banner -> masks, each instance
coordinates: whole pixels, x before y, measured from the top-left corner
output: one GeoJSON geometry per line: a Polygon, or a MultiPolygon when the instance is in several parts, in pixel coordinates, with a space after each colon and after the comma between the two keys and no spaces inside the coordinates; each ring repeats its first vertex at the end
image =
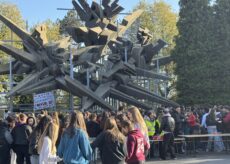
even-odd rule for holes
{"type": "Polygon", "coordinates": [[[55,107],[55,98],[53,92],[45,92],[47,93],[36,94],[35,93],[33,97],[34,103],[34,110],[38,110],[42,109],[53,108],[55,107]]]}

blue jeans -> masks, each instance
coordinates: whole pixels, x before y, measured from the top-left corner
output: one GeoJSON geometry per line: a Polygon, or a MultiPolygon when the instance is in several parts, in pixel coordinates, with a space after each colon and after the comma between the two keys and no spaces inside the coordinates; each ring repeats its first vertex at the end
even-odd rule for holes
{"type": "MultiPolygon", "coordinates": [[[[207,150],[211,150],[212,141],[214,141],[214,151],[215,151],[219,152],[224,150],[225,149],[222,139],[222,137],[218,136],[210,136],[208,140],[207,150]]],[[[218,133],[217,130],[216,126],[209,126],[207,127],[208,133],[209,134],[214,134],[218,133]]]]}

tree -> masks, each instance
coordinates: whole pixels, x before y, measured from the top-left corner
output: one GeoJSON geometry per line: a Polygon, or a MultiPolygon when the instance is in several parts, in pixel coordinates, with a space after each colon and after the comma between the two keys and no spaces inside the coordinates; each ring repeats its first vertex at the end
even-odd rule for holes
{"type": "Polygon", "coordinates": [[[44,25],[46,26],[47,33],[46,33],[48,41],[50,42],[59,40],[59,38],[60,40],[62,36],[60,34],[60,30],[59,32],[60,26],[60,24],[58,20],[54,22],[52,20],[48,19],[44,21],[33,26],[30,31],[33,32],[36,27],[43,24],[44,25]]]}
{"type": "MultiPolygon", "coordinates": [[[[152,3],[150,3],[144,0],[141,0],[138,5],[134,8],[134,10],[141,9],[144,11],[141,16],[139,20],[136,21],[133,25],[128,31],[128,38],[133,41],[136,41],[135,36],[139,26],[148,28],[153,36],[152,41],[153,43],[157,41],[158,39],[162,39],[168,43],[168,47],[161,50],[160,55],[166,56],[171,54],[171,52],[175,45],[174,38],[178,33],[177,27],[176,25],[178,18],[178,14],[174,12],[173,11],[170,5],[168,5],[165,1],[161,0],[155,1],[152,3]]],[[[167,65],[161,70],[164,70],[168,75],[173,76],[173,72],[174,66],[172,63],[167,65]]],[[[171,89],[175,88],[174,85],[174,78],[172,78],[171,82],[170,82],[168,87],[172,88],[171,89]]],[[[153,84],[150,86],[151,90],[154,90],[154,84],[151,82],[149,83],[153,84]]]]}
{"type": "Polygon", "coordinates": [[[211,85],[212,83],[212,94],[214,98],[214,102],[218,104],[230,104],[230,88],[229,84],[230,78],[230,57],[229,59],[230,53],[230,20],[229,16],[230,12],[230,1],[228,0],[216,0],[216,2],[213,6],[213,11],[214,9],[213,16],[214,18],[212,26],[212,31],[213,41],[212,39],[213,45],[213,49],[211,52],[212,61],[211,68],[213,69],[212,76],[213,79],[211,85]]]}
{"type": "Polygon", "coordinates": [[[60,33],[63,34],[67,34],[66,29],[66,27],[78,27],[82,25],[82,24],[79,17],[78,16],[76,12],[77,11],[71,10],[69,11],[68,11],[66,16],[61,20],[58,20],[60,24],[60,33]]]}
{"type": "MultiPolygon", "coordinates": [[[[16,24],[20,27],[24,29],[25,29],[26,25],[25,21],[22,18],[21,13],[16,5],[9,3],[1,3],[0,6],[0,14],[1,14],[12,20],[16,24]]],[[[0,40],[3,41],[9,41],[12,39],[18,42],[8,42],[13,46],[18,48],[22,48],[22,43],[20,42],[20,38],[15,35],[17,34],[12,33],[12,31],[6,26],[1,22],[0,23],[0,40]]],[[[17,96],[13,98],[13,102],[16,103],[27,103],[32,101],[32,97],[30,96],[17,96]]],[[[4,64],[9,62],[9,55],[6,54],[0,51],[0,57],[1,61],[0,64],[4,64]]],[[[9,89],[7,85],[3,84],[5,85],[0,84],[0,92],[7,92],[8,88],[9,89]]],[[[6,81],[4,82],[9,82],[9,80],[8,76],[0,76],[0,82],[6,81]]],[[[23,79],[23,77],[18,75],[13,77],[14,81],[16,82],[23,79]]]]}
{"type": "MultiPolygon", "coordinates": [[[[1,14],[7,17],[12,20],[20,27],[25,28],[26,25],[24,20],[23,20],[20,12],[16,5],[9,3],[1,3],[0,6],[0,14],[1,14]]],[[[5,26],[1,21],[0,23],[0,40],[2,41],[7,40],[11,40],[11,30],[5,26]]],[[[0,51],[0,64],[3,64],[8,62],[9,60],[9,56],[0,51]]],[[[19,48],[22,47],[21,43],[17,42],[13,42],[8,44],[14,44],[12,45],[19,48]]],[[[0,83],[0,92],[5,92],[7,89],[6,85],[1,85],[0,83]]],[[[0,76],[0,82],[4,81],[8,81],[8,77],[6,76],[0,76]]],[[[13,33],[12,38],[13,36],[13,40],[19,40],[19,38],[13,33]]]]}
{"type": "Polygon", "coordinates": [[[172,53],[174,60],[176,64],[175,73],[177,76],[177,81],[176,85],[177,93],[177,102],[187,105],[213,103],[215,99],[217,92],[213,88],[213,83],[215,83],[216,78],[213,78],[214,74],[216,73],[214,67],[212,52],[214,48],[213,35],[212,36],[213,30],[212,26],[213,24],[213,10],[211,6],[209,0],[199,0],[195,1],[187,0],[180,0],[179,4],[180,6],[179,20],[177,24],[179,34],[176,38],[176,44],[175,48],[172,53]]]}
{"type": "Polygon", "coordinates": [[[135,8],[136,11],[136,9],[140,9],[144,10],[144,11],[140,18],[140,25],[149,29],[150,30],[153,37],[152,41],[154,42],[158,40],[158,39],[162,39],[166,41],[169,45],[165,51],[163,51],[163,55],[169,55],[172,49],[173,49],[175,45],[174,38],[178,33],[177,26],[176,27],[177,19],[177,15],[172,9],[170,5],[169,5],[165,2],[162,0],[152,2],[154,3],[149,3],[144,0],[142,0],[135,8]]]}

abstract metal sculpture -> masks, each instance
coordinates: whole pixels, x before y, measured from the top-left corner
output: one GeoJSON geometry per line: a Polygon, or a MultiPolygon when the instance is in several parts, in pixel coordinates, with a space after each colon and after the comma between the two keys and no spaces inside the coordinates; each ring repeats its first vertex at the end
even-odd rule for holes
{"type": "MultiPolygon", "coordinates": [[[[0,14],[0,20],[12,30],[23,42],[24,50],[17,49],[4,43],[0,42],[0,50],[1,50],[17,59],[13,63],[13,73],[20,74],[28,74],[17,86],[13,88],[7,96],[36,93],[58,89],[62,89],[79,97],[87,97],[82,105],[82,110],[87,110],[96,104],[105,109],[114,110],[114,107],[104,100],[108,96],[126,103],[149,110],[151,107],[139,100],[147,100],[170,106],[179,106],[176,103],[150,92],[144,88],[138,85],[133,82],[133,77],[138,76],[165,80],[169,77],[151,71],[155,61],[159,59],[159,63],[164,64],[170,61],[170,57],[154,59],[154,57],[166,44],[163,40],[159,40],[155,45],[150,43],[152,37],[147,29],[140,28],[137,34],[139,42],[135,44],[122,37],[125,32],[141,14],[142,10],[138,10],[124,18],[121,24],[116,25],[116,16],[124,9],[116,3],[119,1],[103,0],[101,5],[93,1],[91,8],[85,0],[78,0],[78,2],[73,0],[73,4],[80,17],[85,23],[85,27],[68,27],[67,30],[69,34],[75,42],[80,44],[84,43],[85,47],[79,48],[73,58],[75,66],[82,66],[82,70],[75,72],[75,79],[70,78],[66,64],[69,58],[69,52],[66,50],[69,45],[69,38],[65,38],[55,43],[48,43],[45,35],[46,30],[44,26],[39,26],[31,35],[18,27],[11,21],[0,14]],[[105,70],[105,72],[99,72],[99,78],[91,78],[89,87],[86,84],[86,72],[93,74],[97,72],[99,68],[105,70]],[[108,59],[105,65],[98,65],[96,62],[105,55],[108,55],[108,59]],[[104,53],[107,48],[111,52],[104,53]]],[[[0,74],[6,74],[9,72],[8,65],[0,65],[0,74]]]]}

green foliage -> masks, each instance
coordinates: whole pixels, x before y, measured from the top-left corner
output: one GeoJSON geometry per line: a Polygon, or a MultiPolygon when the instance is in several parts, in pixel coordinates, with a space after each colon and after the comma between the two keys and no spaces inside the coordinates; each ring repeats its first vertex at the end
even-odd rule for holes
{"type": "Polygon", "coordinates": [[[82,24],[79,17],[78,16],[76,12],[77,11],[71,10],[67,12],[67,14],[62,20],[58,20],[60,24],[60,33],[63,34],[67,34],[66,29],[68,27],[78,27],[82,25],[82,24]]]}
{"type": "Polygon", "coordinates": [[[209,0],[201,0],[197,1],[185,0],[180,0],[180,18],[177,25],[180,34],[176,38],[176,46],[173,52],[173,56],[176,64],[175,74],[177,75],[177,81],[176,85],[177,91],[177,98],[178,102],[186,105],[203,104],[230,104],[230,88],[229,84],[230,76],[230,68],[227,66],[230,64],[229,53],[229,40],[230,36],[229,29],[229,1],[219,0],[216,5],[212,6],[209,0]],[[221,6],[221,1],[225,4],[221,6]]]}
{"type": "MultiPolygon", "coordinates": [[[[20,27],[24,28],[25,26],[25,21],[23,20],[20,12],[16,5],[9,3],[1,3],[0,6],[0,14],[1,14],[7,17],[12,20],[20,27]]],[[[0,40],[11,40],[11,37],[15,40],[18,41],[19,39],[14,33],[11,35],[11,30],[7,27],[1,22],[0,23],[0,40]]],[[[10,57],[1,51],[0,52],[0,64],[3,64],[8,62],[10,57]]],[[[20,48],[22,47],[21,43],[16,42],[12,43],[8,43],[18,48],[20,48]]],[[[1,85],[0,83],[0,92],[6,92],[7,89],[6,85],[1,85]]],[[[6,76],[0,76],[0,80],[1,82],[5,81],[6,82],[8,81],[8,77],[6,76]]]]}
{"type": "Polygon", "coordinates": [[[57,21],[53,22],[52,20],[48,19],[44,21],[33,26],[30,31],[31,31],[31,34],[34,30],[34,29],[40,25],[45,25],[47,30],[47,33],[46,33],[48,41],[50,42],[59,40],[60,38],[61,40],[60,30],[59,32],[60,26],[60,25],[59,21],[57,21]]]}
{"type": "Polygon", "coordinates": [[[162,53],[164,54],[162,55],[169,55],[171,51],[174,47],[175,45],[174,41],[174,37],[178,34],[178,31],[176,26],[177,20],[177,14],[173,12],[172,7],[162,0],[158,1],[154,1],[153,3],[149,3],[143,0],[134,8],[136,9],[140,9],[144,10],[144,11],[140,18],[140,25],[149,29],[153,37],[152,41],[154,42],[158,40],[158,39],[162,39],[166,41],[169,45],[162,53]]]}
{"type": "MultiPolygon", "coordinates": [[[[157,41],[158,39],[162,39],[168,43],[168,47],[163,49],[160,53],[161,55],[165,56],[170,55],[175,46],[175,42],[174,39],[177,34],[178,34],[178,30],[176,25],[178,18],[178,14],[173,11],[170,5],[168,5],[165,1],[161,0],[155,1],[150,3],[144,0],[141,0],[138,5],[134,8],[134,10],[141,9],[144,11],[139,20],[136,21],[133,25],[128,31],[128,36],[132,41],[136,41],[135,39],[137,30],[139,26],[148,28],[153,36],[152,41],[153,43],[157,41]]],[[[170,64],[165,66],[163,69],[168,75],[172,76],[173,74],[174,65],[172,63],[170,64]]],[[[173,78],[168,87],[172,88],[172,89],[176,87],[171,85],[175,84],[174,83],[175,79],[173,78]]]]}
{"type": "MultiPolygon", "coordinates": [[[[19,95],[21,96],[17,96],[13,97],[13,103],[16,104],[32,104],[33,102],[33,96],[31,95],[19,95]]],[[[18,75],[20,76],[14,76],[14,82],[17,83],[18,83],[23,80],[23,75],[18,75]]]]}

